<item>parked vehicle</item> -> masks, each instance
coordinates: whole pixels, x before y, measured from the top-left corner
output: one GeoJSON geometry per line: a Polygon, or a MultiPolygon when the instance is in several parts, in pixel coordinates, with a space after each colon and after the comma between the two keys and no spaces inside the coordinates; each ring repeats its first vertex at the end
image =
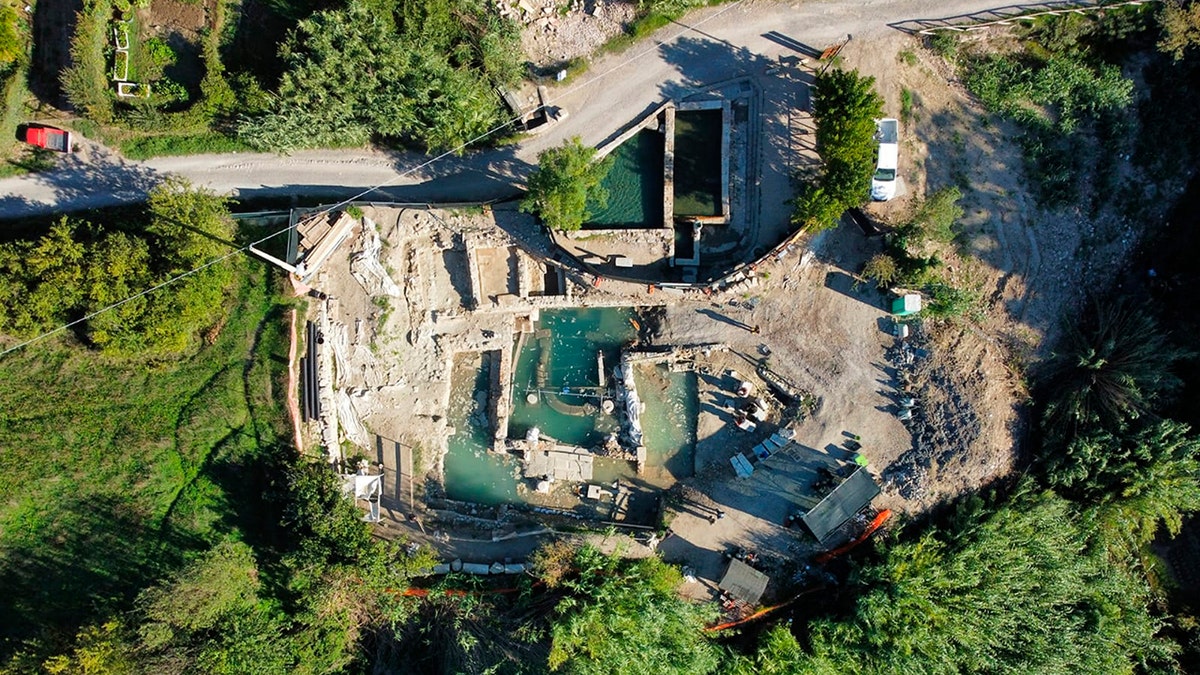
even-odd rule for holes
{"type": "Polygon", "coordinates": [[[896,193],[896,184],[898,164],[898,120],[890,118],[876,120],[877,130],[876,137],[879,143],[876,170],[872,179],[871,190],[872,199],[878,201],[886,201],[892,199],[896,193]]]}
{"type": "Polygon", "coordinates": [[[70,132],[60,129],[44,125],[30,124],[24,128],[21,140],[33,146],[66,153],[71,151],[71,137],[70,132]]]}

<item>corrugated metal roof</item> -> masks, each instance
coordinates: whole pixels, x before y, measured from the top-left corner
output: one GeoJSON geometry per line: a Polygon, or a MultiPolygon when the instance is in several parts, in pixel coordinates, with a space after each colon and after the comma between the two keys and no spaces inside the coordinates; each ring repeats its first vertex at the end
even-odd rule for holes
{"type": "Polygon", "coordinates": [[[801,518],[805,525],[819,541],[822,541],[859,511],[868,505],[881,491],[871,475],[865,469],[859,468],[805,515],[801,518]]]}
{"type": "Polygon", "coordinates": [[[726,572],[718,587],[727,591],[735,597],[752,605],[757,604],[770,580],[768,576],[735,558],[731,560],[726,572]]]}

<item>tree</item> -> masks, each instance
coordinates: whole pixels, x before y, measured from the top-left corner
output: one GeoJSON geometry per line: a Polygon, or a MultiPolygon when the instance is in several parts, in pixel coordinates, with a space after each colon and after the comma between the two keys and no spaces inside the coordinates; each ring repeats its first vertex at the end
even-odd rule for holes
{"type": "Polygon", "coordinates": [[[719,651],[703,636],[702,627],[714,616],[709,606],[694,604],[681,598],[676,591],[682,580],[678,570],[656,558],[625,560],[605,555],[586,545],[576,555],[578,576],[562,583],[572,593],[559,603],[551,623],[550,670],[581,674],[642,673],[698,675],[715,671],[719,664],[719,651]]]}
{"type": "Polygon", "coordinates": [[[891,285],[898,277],[898,268],[895,259],[886,253],[880,253],[872,257],[865,265],[862,272],[863,276],[876,282],[878,288],[885,288],[891,285]]]}
{"type": "Polygon", "coordinates": [[[1148,543],[1158,531],[1163,523],[1172,535],[1179,532],[1184,514],[1200,510],[1200,440],[1191,435],[1188,425],[1170,420],[1159,420],[1131,432],[1114,433],[1098,427],[1092,428],[1044,455],[1043,468],[1050,484],[1085,505],[1096,507],[1101,524],[1117,542],[1148,543]]]}
{"type": "Polygon", "coordinates": [[[875,119],[883,116],[883,100],[874,90],[874,78],[860,76],[857,71],[845,71],[834,69],[817,76],[811,105],[816,126],[816,145],[823,162],[822,172],[801,190],[793,215],[793,222],[814,231],[832,227],[845,209],[863,204],[868,196],[875,163],[875,119]]]}
{"type": "Polygon", "coordinates": [[[390,143],[415,142],[430,150],[459,149],[501,124],[501,102],[493,88],[512,83],[520,72],[520,63],[512,54],[519,52],[519,34],[510,21],[496,17],[487,5],[471,1],[425,0],[396,4],[358,0],[341,9],[319,12],[301,21],[280,52],[286,68],[268,113],[244,117],[239,124],[239,134],[254,146],[278,152],[307,147],[340,147],[362,145],[375,138],[390,143]]]}
{"type": "Polygon", "coordinates": [[[1080,322],[1067,325],[1063,347],[1050,362],[1045,384],[1048,400],[1042,422],[1053,446],[1070,440],[1077,431],[1095,426],[1108,429],[1117,429],[1127,422],[1150,412],[1164,395],[1178,387],[1180,380],[1171,372],[1172,364],[1185,353],[1172,345],[1147,311],[1126,301],[1113,301],[1106,304],[1096,303],[1080,322]]]}
{"type": "Polygon", "coordinates": [[[187,643],[195,637],[202,637],[227,616],[244,611],[257,603],[258,573],[250,548],[241,542],[226,541],[219,544],[183,570],[167,584],[153,587],[143,592],[137,602],[143,618],[139,631],[143,648],[155,650],[173,643],[187,643]]]}
{"type": "Polygon", "coordinates": [[[537,214],[549,228],[564,231],[577,231],[588,217],[587,204],[590,200],[602,206],[607,202],[607,192],[601,184],[611,165],[611,157],[599,162],[595,161],[595,149],[583,145],[579,137],[574,137],[560,147],[547,149],[539,154],[539,164],[528,180],[528,195],[521,202],[520,209],[524,212],[537,214]]]}
{"type": "Polygon", "coordinates": [[[74,647],[69,655],[60,655],[52,657],[41,664],[41,670],[49,675],[132,675],[138,672],[123,633],[124,628],[120,621],[110,621],[101,625],[84,627],[76,636],[74,647]]]}
{"type": "Polygon", "coordinates": [[[174,178],[152,190],[144,217],[108,227],[64,216],[37,239],[0,244],[0,330],[16,336],[32,336],[86,316],[86,320],[75,327],[76,334],[92,346],[114,355],[159,359],[180,355],[196,344],[199,331],[215,322],[227,303],[226,292],[233,282],[235,261],[210,265],[229,250],[235,229],[225,199],[174,178]],[[173,278],[169,286],[143,293],[173,278]]]}
{"type": "Polygon", "coordinates": [[[1001,673],[1062,672],[1121,673],[1170,663],[1173,645],[1155,636],[1161,625],[1147,611],[1147,586],[1123,567],[1115,567],[1103,547],[1091,546],[1088,532],[1080,527],[1069,503],[1053,494],[1021,492],[1008,504],[990,508],[978,498],[961,507],[945,531],[929,530],[914,541],[886,548],[882,561],[859,568],[855,575],[857,598],[850,618],[818,620],[810,628],[812,660],[804,669],[814,672],[901,673],[1001,673]]]}
{"type": "Polygon", "coordinates": [[[1200,43],[1200,3],[1183,0],[1172,0],[1163,3],[1160,15],[1160,23],[1163,34],[1157,46],[1159,50],[1172,56],[1175,61],[1181,61],[1189,49],[1200,43]]]}
{"type": "MultiPolygon", "coordinates": [[[[921,202],[905,228],[914,231],[918,237],[944,243],[952,241],[955,235],[953,229],[965,211],[957,202],[963,197],[961,192],[955,185],[939,189],[921,202]]],[[[903,236],[912,237],[912,232],[903,236]]]]}
{"type": "Polygon", "coordinates": [[[171,271],[183,271],[209,261],[236,248],[234,241],[236,226],[228,210],[229,200],[205,188],[197,188],[185,179],[172,175],[150,191],[147,203],[148,218],[147,232],[154,235],[163,252],[159,257],[159,262],[168,264],[171,271]]]}
{"type": "Polygon", "coordinates": [[[21,38],[18,27],[19,16],[14,6],[10,4],[0,5],[0,70],[22,57],[24,53],[24,42],[21,38]]]}
{"type": "Polygon", "coordinates": [[[808,662],[808,657],[786,625],[776,625],[763,634],[756,651],[752,656],[734,656],[726,671],[736,675],[794,675],[802,671],[802,666],[808,662]]]}

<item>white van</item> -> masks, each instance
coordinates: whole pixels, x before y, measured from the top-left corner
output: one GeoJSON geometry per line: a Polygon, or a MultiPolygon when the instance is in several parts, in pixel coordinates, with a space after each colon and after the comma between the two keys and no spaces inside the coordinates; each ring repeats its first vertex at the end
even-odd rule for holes
{"type": "Polygon", "coordinates": [[[898,120],[890,118],[876,120],[877,129],[876,138],[879,143],[876,168],[871,185],[871,196],[874,201],[886,201],[892,199],[896,193],[896,188],[898,161],[898,120]]]}

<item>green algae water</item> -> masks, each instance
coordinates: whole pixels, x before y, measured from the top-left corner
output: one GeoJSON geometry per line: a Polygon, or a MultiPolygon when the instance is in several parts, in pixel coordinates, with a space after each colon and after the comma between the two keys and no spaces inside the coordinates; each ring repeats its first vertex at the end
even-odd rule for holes
{"type": "Polygon", "coordinates": [[[588,204],[589,217],[584,229],[635,228],[654,228],[662,226],[664,175],[664,139],[662,134],[654,130],[642,130],[610,153],[613,163],[601,185],[608,191],[607,205],[602,209],[592,202],[588,204]]]}
{"type": "Polygon", "coordinates": [[[497,366],[477,352],[456,355],[452,373],[451,396],[448,419],[457,432],[449,438],[444,467],[445,488],[448,498],[490,505],[517,501],[515,472],[519,469],[517,459],[489,452],[491,441],[488,416],[488,395],[491,378],[490,369],[497,366]]]}
{"type": "Polygon", "coordinates": [[[513,381],[513,409],[510,419],[510,436],[522,439],[530,428],[536,426],[542,434],[567,444],[588,447],[600,444],[608,434],[618,434],[619,424],[615,417],[601,412],[600,376],[597,353],[604,353],[605,383],[611,383],[613,367],[619,364],[620,349],[636,339],[637,331],[632,322],[637,314],[630,308],[586,308],[542,311],[535,334],[526,336],[524,345],[517,358],[513,381]],[[535,394],[536,402],[529,403],[528,394],[535,394]]]}
{"type": "Polygon", "coordinates": [[[721,188],[722,111],[718,110],[677,111],[675,121],[674,210],[676,216],[711,216],[720,215],[722,211],[721,188]]]}

